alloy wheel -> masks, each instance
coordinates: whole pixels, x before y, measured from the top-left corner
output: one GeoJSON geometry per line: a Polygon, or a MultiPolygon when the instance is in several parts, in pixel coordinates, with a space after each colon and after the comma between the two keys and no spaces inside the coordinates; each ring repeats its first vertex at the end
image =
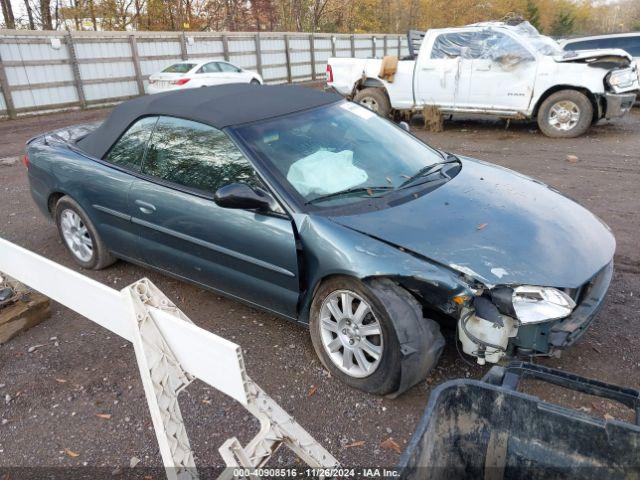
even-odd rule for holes
{"type": "Polygon", "coordinates": [[[86,226],[79,215],[74,211],[70,209],[66,209],[61,213],[60,220],[60,225],[63,237],[67,245],[73,254],[82,262],[86,263],[90,261],[93,256],[93,242],[86,226]]]}
{"type": "Polygon", "coordinates": [[[578,123],[580,119],[580,109],[577,104],[569,100],[563,100],[556,103],[550,108],[548,116],[548,123],[553,127],[561,131],[568,131],[574,128],[578,123]]]}
{"type": "Polygon", "coordinates": [[[320,334],[323,346],[331,361],[342,371],[353,377],[364,378],[374,373],[380,364],[383,351],[383,337],[381,325],[375,316],[371,307],[364,299],[354,292],[349,290],[337,290],[328,295],[323,301],[320,311],[320,334]]]}

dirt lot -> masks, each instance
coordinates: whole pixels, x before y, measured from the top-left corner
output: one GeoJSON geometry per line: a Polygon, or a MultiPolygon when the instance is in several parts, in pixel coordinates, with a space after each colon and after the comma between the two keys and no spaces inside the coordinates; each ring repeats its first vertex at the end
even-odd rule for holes
{"type": "MultiPolygon", "coordinates": [[[[129,466],[132,456],[141,460],[140,466],[157,466],[161,463],[131,345],[67,309],[54,304],[52,318],[0,348],[0,474],[3,466],[101,466],[109,473],[117,466],[129,466]],[[29,347],[41,345],[29,354],[29,347]],[[109,419],[96,416],[109,413],[109,419]]],[[[505,129],[503,123],[472,121],[447,122],[443,133],[427,133],[414,126],[418,135],[437,147],[500,164],[546,182],[585,205],[611,226],[617,238],[616,272],[604,310],[582,340],[559,359],[539,359],[541,363],[621,385],[640,388],[640,152],[640,111],[627,118],[593,128],[587,137],[569,140],[551,140],[541,135],[532,125],[522,124],[505,129]],[[578,156],[577,162],[567,161],[567,154],[578,156]]],[[[199,325],[242,345],[250,375],[346,466],[394,466],[399,454],[379,445],[390,436],[403,448],[416,426],[432,387],[449,378],[466,377],[479,378],[489,367],[469,366],[457,356],[450,331],[447,347],[435,375],[395,400],[366,395],[348,388],[324,372],[314,354],[307,332],[298,326],[154,272],[120,262],[105,271],[84,273],[117,289],[147,275],[199,325]]],[[[23,166],[0,166],[0,236],[75,269],[59,240],[53,224],[41,215],[31,200],[23,166]]],[[[247,430],[248,414],[232,401],[200,384],[193,384],[180,399],[198,465],[219,465],[218,446],[231,435],[246,441],[256,430],[256,424],[247,430]]],[[[19,155],[26,139],[45,130],[105,117],[107,109],[60,114],[0,123],[0,158],[19,155]]],[[[630,416],[624,409],[562,391],[531,386],[532,393],[577,406],[596,415],[630,416]]],[[[273,465],[288,463],[288,456],[279,453],[273,465]]]]}

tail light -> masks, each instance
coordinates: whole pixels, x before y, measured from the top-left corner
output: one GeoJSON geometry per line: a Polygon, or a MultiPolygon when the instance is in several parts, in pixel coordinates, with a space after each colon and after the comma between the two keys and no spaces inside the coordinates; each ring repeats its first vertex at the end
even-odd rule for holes
{"type": "Polygon", "coordinates": [[[331,65],[327,64],[326,70],[327,82],[329,83],[333,82],[333,74],[331,65]]]}
{"type": "Polygon", "coordinates": [[[190,78],[184,78],[171,82],[175,85],[180,86],[185,84],[190,81],[190,78]]]}
{"type": "Polygon", "coordinates": [[[30,163],[30,162],[29,158],[27,154],[25,154],[22,159],[22,162],[25,167],[25,168],[29,169],[30,163]]]}

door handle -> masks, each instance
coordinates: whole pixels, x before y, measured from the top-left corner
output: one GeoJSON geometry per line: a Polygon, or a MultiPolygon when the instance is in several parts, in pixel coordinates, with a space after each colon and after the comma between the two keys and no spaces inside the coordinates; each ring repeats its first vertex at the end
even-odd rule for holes
{"type": "Polygon", "coordinates": [[[150,214],[156,211],[156,207],[153,204],[139,200],[135,200],[135,202],[134,202],[138,207],[141,212],[146,214],[150,214]]]}

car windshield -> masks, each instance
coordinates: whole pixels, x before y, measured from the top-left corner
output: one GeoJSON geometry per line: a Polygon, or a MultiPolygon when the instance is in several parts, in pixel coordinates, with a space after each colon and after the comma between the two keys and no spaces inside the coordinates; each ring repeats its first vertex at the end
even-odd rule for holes
{"type": "Polygon", "coordinates": [[[514,29],[519,35],[526,38],[529,43],[539,54],[547,56],[553,56],[562,55],[563,51],[557,42],[548,36],[541,35],[535,27],[528,22],[525,21],[517,25],[514,29]]]}
{"type": "Polygon", "coordinates": [[[360,201],[364,197],[379,197],[406,186],[406,182],[427,167],[444,161],[442,155],[400,128],[395,126],[371,111],[353,103],[345,101],[318,108],[240,127],[235,130],[256,155],[272,164],[280,175],[302,198],[305,203],[312,203],[319,207],[337,206],[360,201]]]}
{"type": "Polygon", "coordinates": [[[170,66],[166,68],[161,72],[166,73],[186,73],[188,72],[196,66],[196,64],[190,63],[178,63],[170,66]]]}

